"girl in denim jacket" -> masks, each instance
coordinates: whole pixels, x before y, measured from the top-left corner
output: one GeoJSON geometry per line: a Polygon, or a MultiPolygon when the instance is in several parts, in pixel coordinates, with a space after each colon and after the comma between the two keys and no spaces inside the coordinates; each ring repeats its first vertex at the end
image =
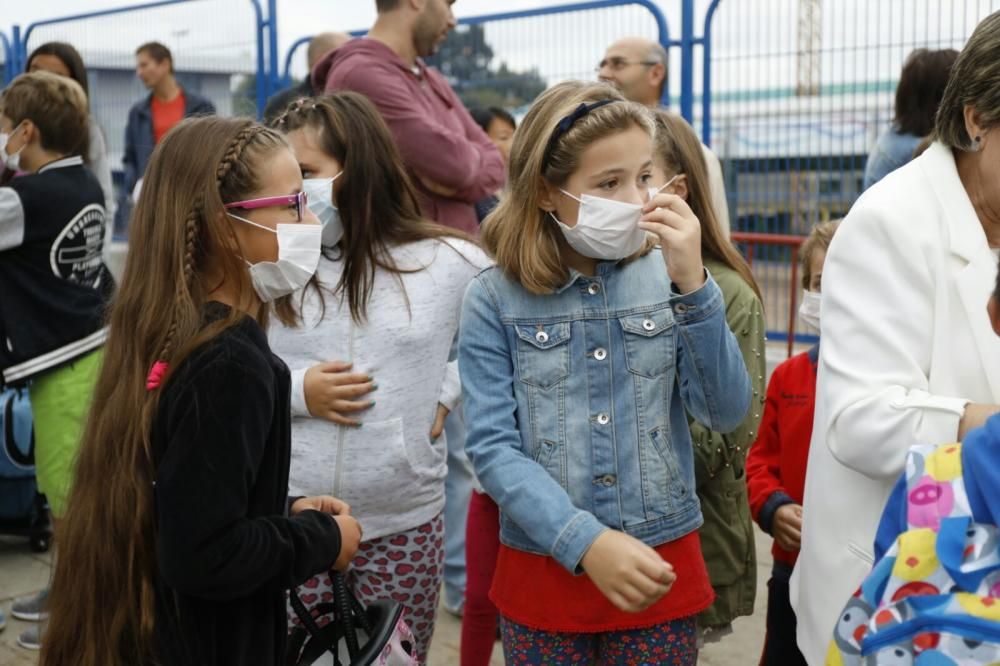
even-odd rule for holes
{"type": "Polygon", "coordinates": [[[566,82],[541,95],[516,133],[510,157],[510,181],[496,210],[484,223],[482,242],[498,265],[481,273],[468,288],[463,309],[459,355],[469,433],[466,446],[483,486],[501,508],[501,548],[491,594],[501,613],[504,648],[508,664],[539,664],[561,659],[614,664],[695,664],[697,616],[713,599],[696,532],[703,520],[696,494],[687,412],[716,432],[728,432],[740,425],[750,403],[750,381],[737,343],[726,323],[722,293],[701,262],[700,223],[680,197],[651,190],[654,123],[649,111],[606,85],[566,82]]]}

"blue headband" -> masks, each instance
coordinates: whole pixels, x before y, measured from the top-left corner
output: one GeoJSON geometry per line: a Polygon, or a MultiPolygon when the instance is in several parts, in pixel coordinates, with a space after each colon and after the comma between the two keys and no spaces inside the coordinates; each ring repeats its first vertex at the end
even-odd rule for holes
{"type": "Polygon", "coordinates": [[[559,121],[553,131],[543,155],[542,166],[545,167],[554,148],[560,138],[568,132],[577,121],[596,109],[613,102],[620,101],[613,99],[604,99],[590,104],[582,103],[570,114],[559,121]]]}

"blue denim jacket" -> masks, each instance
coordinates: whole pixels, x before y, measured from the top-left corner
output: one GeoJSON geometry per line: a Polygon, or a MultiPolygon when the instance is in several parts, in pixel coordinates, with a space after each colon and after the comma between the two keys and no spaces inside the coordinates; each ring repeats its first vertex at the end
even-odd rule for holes
{"type": "Polygon", "coordinates": [[[713,430],[727,433],[741,424],[750,403],[751,385],[737,342],[727,326],[722,293],[710,276],[703,288],[683,296],[674,291],[660,251],[655,251],[629,264],[600,263],[593,278],[573,272],[568,283],[552,295],[532,295],[498,268],[487,269],[470,284],[464,303],[458,352],[468,430],[466,448],[484,488],[501,507],[501,541],[512,548],[550,556],[577,574],[583,555],[601,532],[609,528],[623,531],[654,547],[685,535],[701,526],[702,518],[695,490],[692,447],[686,411],[713,430]]]}
{"type": "Polygon", "coordinates": [[[880,136],[867,161],[863,181],[863,190],[866,190],[890,173],[912,160],[913,153],[922,139],[917,136],[898,132],[894,129],[889,129],[880,136]]]}

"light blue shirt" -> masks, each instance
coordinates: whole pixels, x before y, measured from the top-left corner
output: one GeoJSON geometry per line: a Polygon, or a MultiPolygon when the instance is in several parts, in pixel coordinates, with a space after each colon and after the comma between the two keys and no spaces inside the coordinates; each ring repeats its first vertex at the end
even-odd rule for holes
{"type": "Polygon", "coordinates": [[[910,134],[899,133],[894,129],[889,129],[880,136],[868,159],[865,170],[863,185],[863,189],[866,190],[891,172],[906,164],[912,159],[914,151],[923,138],[910,134]]]}

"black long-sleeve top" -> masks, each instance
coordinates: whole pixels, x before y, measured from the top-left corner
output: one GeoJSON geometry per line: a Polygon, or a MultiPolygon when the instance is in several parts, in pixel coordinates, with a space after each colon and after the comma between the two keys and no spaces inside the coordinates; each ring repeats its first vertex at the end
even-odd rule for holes
{"type": "MultiPolygon", "coordinates": [[[[284,363],[270,351],[265,332],[249,316],[188,356],[165,386],[151,433],[155,459],[156,547],[157,564],[156,601],[157,663],[170,665],[283,664],[286,629],[285,590],[332,566],[341,547],[339,528],[331,516],[310,510],[288,518],[286,508],[290,453],[290,374],[284,363]]],[[[227,316],[227,307],[213,302],[206,309],[207,322],[227,316]]]]}

